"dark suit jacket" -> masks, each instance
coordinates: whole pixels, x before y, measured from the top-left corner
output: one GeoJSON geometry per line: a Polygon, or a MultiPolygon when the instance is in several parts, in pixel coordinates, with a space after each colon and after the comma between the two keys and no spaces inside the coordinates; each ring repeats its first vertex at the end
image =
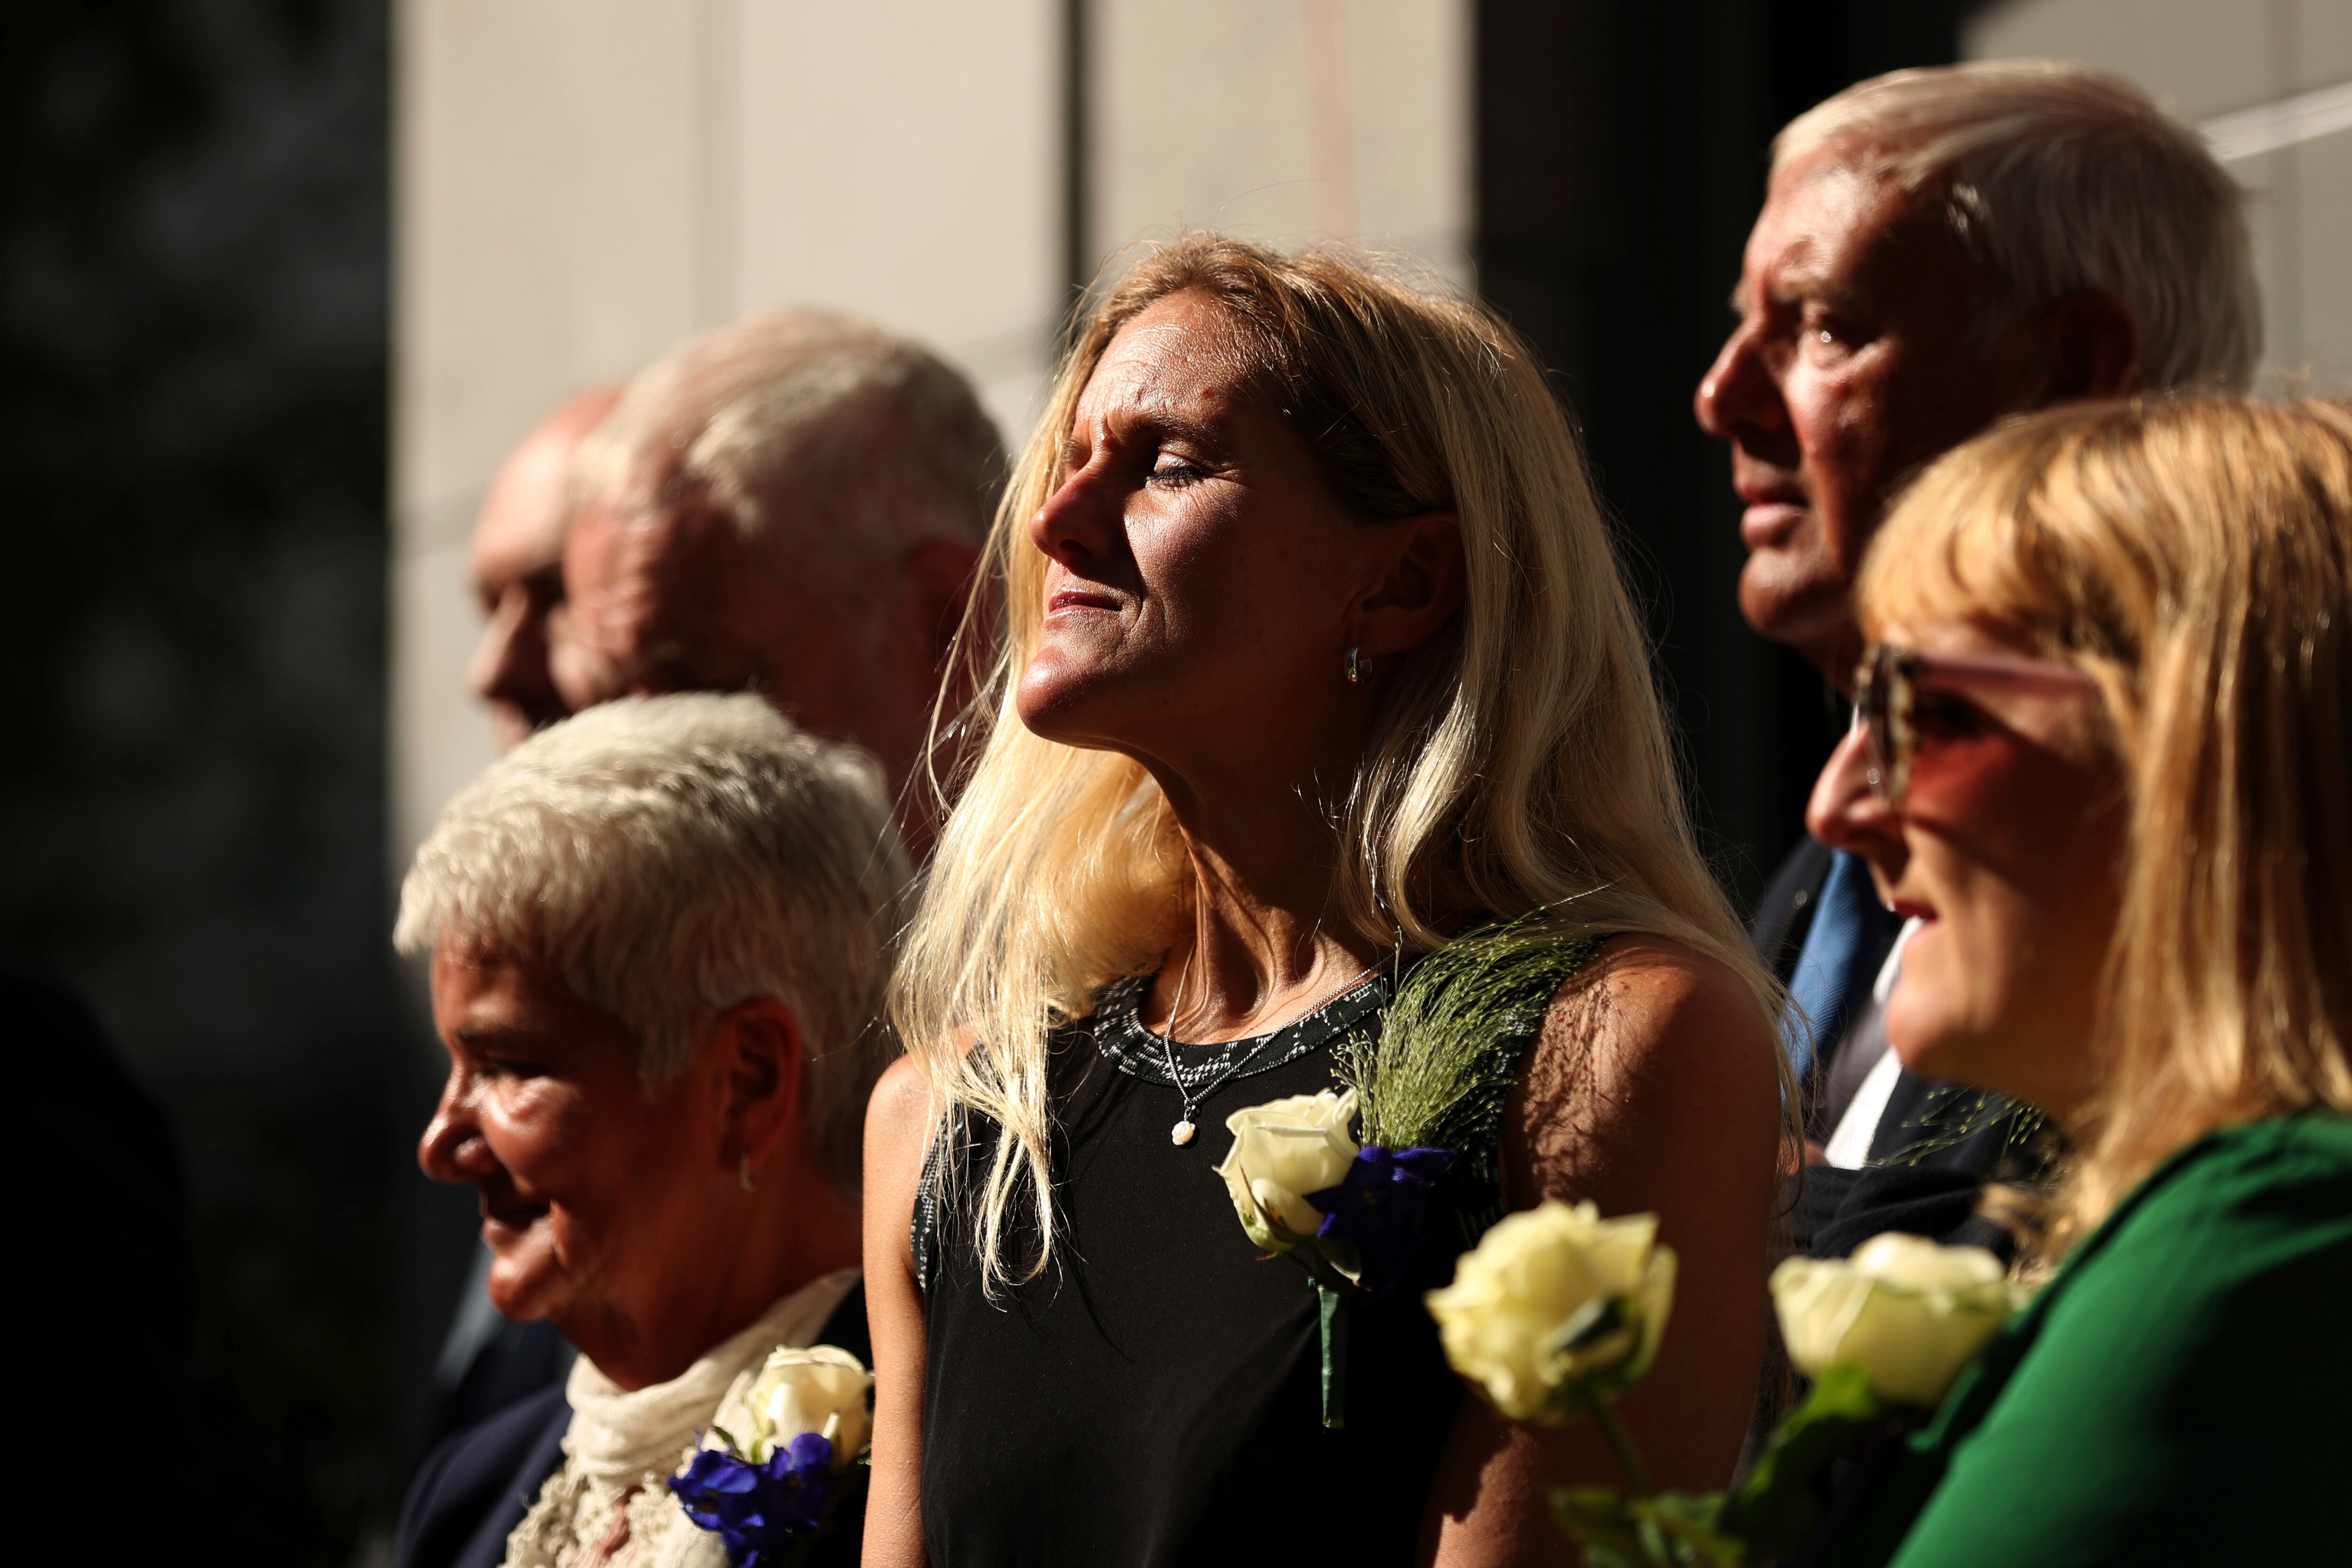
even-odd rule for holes
{"type": "MultiPolygon", "coordinates": [[[[479,1424],[449,1437],[428,1456],[413,1481],[401,1512],[394,1552],[395,1568],[496,1568],[504,1559],[507,1540],[544,1483],[562,1464],[561,1442],[572,1416],[561,1385],[535,1393],[479,1424]]],[[[857,1563],[865,1500],[862,1489],[842,1503],[810,1561],[828,1568],[857,1563]]],[[[872,1355],[862,1283],[855,1287],[821,1330],[815,1342],[840,1346],[870,1366],[872,1355]]]]}
{"type": "MultiPolygon", "coordinates": [[[[1985,1183],[2031,1180],[2048,1155],[2037,1121],[2007,1100],[1966,1086],[1927,1079],[1906,1071],[1901,1074],[1873,1141],[1868,1163],[1853,1172],[1818,1164],[1807,1168],[1791,1191],[1797,1250],[1812,1257],[1841,1258],[1872,1237],[1888,1229],[1923,1235],[1947,1245],[1983,1245],[2006,1258],[2014,1248],[2008,1233],[1975,1214],[1985,1183]]],[[[1749,930],[1755,951],[1785,984],[1792,973],[1832,864],[1831,848],[1807,836],[1786,858],[1768,885],[1749,930]]],[[[1899,926],[1891,921],[1867,942],[1860,961],[1864,973],[1874,973],[1891,948],[1899,926]]]]}
{"type": "MultiPolygon", "coordinates": [[[[10,1254],[23,1348],[16,1403],[43,1429],[64,1430],[87,1420],[89,1411],[137,1412],[141,1443],[153,1452],[190,1457],[195,1440],[194,1264],[185,1175],[177,1131],[163,1106],[136,1078],[79,994],[30,954],[0,945],[0,1040],[7,1045],[12,1162],[23,1191],[10,1254]]],[[[139,1485],[106,1504],[107,1521],[119,1530],[182,1530],[205,1491],[187,1463],[149,1466],[139,1485]]]]}

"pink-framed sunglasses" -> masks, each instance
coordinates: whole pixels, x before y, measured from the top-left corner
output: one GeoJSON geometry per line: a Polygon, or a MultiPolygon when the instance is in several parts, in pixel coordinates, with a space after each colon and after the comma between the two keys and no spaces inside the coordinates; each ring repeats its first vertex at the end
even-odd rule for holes
{"type": "Polygon", "coordinates": [[[2018,656],[1930,655],[1883,643],[1866,647],[1855,674],[1856,716],[1864,730],[1870,765],[1867,781],[1885,804],[1899,810],[1908,791],[1920,738],[1915,716],[1917,691],[1923,687],[1960,686],[2059,692],[2096,692],[2097,684],[2087,673],[2071,665],[2018,656]]]}

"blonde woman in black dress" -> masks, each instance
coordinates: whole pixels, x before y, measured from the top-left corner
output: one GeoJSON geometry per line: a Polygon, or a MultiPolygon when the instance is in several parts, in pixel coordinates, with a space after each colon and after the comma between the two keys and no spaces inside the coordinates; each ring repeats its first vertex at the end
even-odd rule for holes
{"type": "MultiPolygon", "coordinates": [[[[1078,338],[999,519],[991,556],[1006,595],[1003,652],[975,712],[977,759],[931,870],[900,973],[896,1014],[911,1053],[878,1088],[867,1124],[866,1246],[877,1383],[868,1564],[1231,1563],[1307,1553],[1347,1563],[1571,1561],[1546,1515],[1546,1484],[1616,1479],[1591,1429],[1517,1429],[1459,1391],[1413,1289],[1357,1306],[1343,1427],[1318,1419],[1317,1294],[1297,1268],[1258,1258],[1217,1175],[1234,1110],[1334,1087],[1333,1044],[1378,1022],[1402,970],[1468,930],[1549,907],[1562,933],[1604,940],[1519,1037],[1496,1041],[1517,1083],[1464,1153],[1463,1205],[1523,1208],[1551,1195],[1660,1214],[1683,1280],[1664,1357],[1625,1411],[1664,1486],[1721,1485],[1738,1452],[1763,1344],[1766,1239],[1781,1122],[1770,991],[1690,840],[1643,642],[1568,425],[1523,343],[1483,310],[1319,253],[1291,257],[1202,236],[1155,254],[1112,291],[1078,338]]],[[[1413,1259],[1415,1284],[1447,1277],[1446,1247],[1413,1259]]]]}

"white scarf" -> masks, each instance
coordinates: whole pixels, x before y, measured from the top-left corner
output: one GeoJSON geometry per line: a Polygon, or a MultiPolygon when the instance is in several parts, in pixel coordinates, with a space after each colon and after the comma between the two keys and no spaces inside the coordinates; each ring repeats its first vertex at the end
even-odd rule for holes
{"type": "Polygon", "coordinates": [[[724,1547],[718,1535],[695,1527],[663,1482],[686,1464],[701,1433],[709,1431],[744,1395],[771,1350],[808,1345],[856,1282],[860,1272],[853,1267],[820,1278],[776,1302],[754,1323],[708,1352],[676,1379],[633,1392],[621,1390],[583,1357],[574,1362],[565,1392],[574,1415],[561,1444],[564,1458],[507,1542],[506,1568],[724,1568],[724,1547]],[[607,1554],[606,1545],[626,1515],[626,1542],[607,1554]]]}

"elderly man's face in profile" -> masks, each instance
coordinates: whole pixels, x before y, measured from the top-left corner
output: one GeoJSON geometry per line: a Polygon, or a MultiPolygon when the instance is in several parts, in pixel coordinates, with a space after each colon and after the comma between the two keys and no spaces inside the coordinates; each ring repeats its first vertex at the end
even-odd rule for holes
{"type": "Polygon", "coordinates": [[[1825,153],[1780,172],[1750,237],[1734,304],[1741,319],[1699,386],[1694,406],[1704,429],[1732,445],[1733,485],[1746,505],[1740,533],[1749,553],[1738,584],[1742,614],[1759,633],[1794,647],[1843,689],[1861,649],[1848,594],[1854,571],[1893,491],[1913,469],[1989,425],[2014,400],[1996,355],[1975,325],[1971,272],[1930,195],[1926,200],[1842,166],[1825,153]]]}
{"type": "Polygon", "coordinates": [[[541,727],[564,716],[568,710],[556,692],[548,667],[547,621],[562,595],[561,512],[551,510],[540,515],[487,506],[468,550],[476,598],[485,623],[468,673],[468,686],[488,708],[499,749],[510,749],[541,727]]]}
{"type": "Polygon", "coordinates": [[[568,521],[571,465],[581,441],[611,409],[618,389],[604,386],[575,396],[545,417],[514,450],[490,483],[470,542],[468,563],[484,626],[467,675],[469,688],[488,710],[498,744],[505,751],[572,710],[558,692],[550,669],[549,622],[563,598],[562,553],[568,521]]]}

